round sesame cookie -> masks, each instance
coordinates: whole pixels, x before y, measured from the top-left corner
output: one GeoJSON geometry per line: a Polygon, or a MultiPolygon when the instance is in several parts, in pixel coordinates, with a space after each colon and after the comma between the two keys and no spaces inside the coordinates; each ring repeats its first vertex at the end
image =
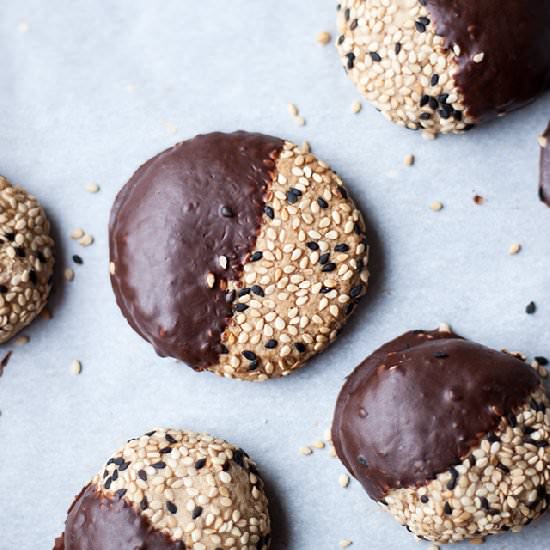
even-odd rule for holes
{"type": "Polygon", "coordinates": [[[363,218],[344,187],[340,178],[306,149],[270,136],[238,132],[232,134],[216,133],[198,136],[173,147],[144,164],[119,193],[112,210],[110,225],[111,280],[119,307],[131,326],[161,354],[181,360],[198,371],[207,370],[226,377],[258,381],[283,376],[302,366],[309,358],[328,347],[366,290],[368,249],[363,218]]]}
{"type": "Polygon", "coordinates": [[[546,2],[525,3],[520,0],[485,0],[478,2],[470,0],[344,0],[338,4],[338,26],[340,34],[337,40],[337,47],[343,64],[350,77],[363,95],[370,101],[391,121],[411,129],[422,129],[428,136],[440,133],[460,133],[477,124],[523,106],[550,87],[550,4],[546,2]]]}
{"type": "Polygon", "coordinates": [[[267,498],[264,492],[263,483],[255,464],[243,450],[210,435],[170,429],[157,429],[138,438],[130,440],[110,458],[101,470],[75,499],[69,510],[63,535],[56,540],[55,550],[121,550],[140,548],[151,550],[217,550],[222,548],[245,550],[266,550],[270,544],[270,524],[267,498]]]}
{"type": "Polygon", "coordinates": [[[550,402],[538,373],[517,356],[485,348],[445,331],[411,331],[386,344],[370,356],[351,374],[338,397],[332,430],[332,436],[337,454],[349,471],[361,482],[367,493],[409,530],[420,538],[443,544],[468,539],[477,539],[503,531],[518,531],[542,514],[550,504],[550,402]]]}
{"type": "Polygon", "coordinates": [[[46,304],[51,285],[54,262],[53,250],[54,242],[50,235],[50,225],[45,213],[36,199],[21,188],[14,186],[5,178],[0,175],[0,343],[4,343],[33,321],[46,304]]]}

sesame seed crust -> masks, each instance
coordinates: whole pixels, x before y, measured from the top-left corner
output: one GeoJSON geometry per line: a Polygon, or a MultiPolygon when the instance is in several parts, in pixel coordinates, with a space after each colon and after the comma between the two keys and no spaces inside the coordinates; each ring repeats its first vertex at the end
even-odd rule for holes
{"type": "Polygon", "coordinates": [[[301,366],[311,357],[325,349],[335,338],[359,299],[366,292],[368,277],[368,248],[362,215],[348,196],[340,178],[325,164],[310,153],[287,141],[276,163],[275,176],[265,198],[264,214],[255,249],[245,264],[241,280],[228,283],[228,298],[233,304],[233,316],[222,336],[223,351],[218,364],[208,369],[218,375],[255,381],[287,375],[301,366]]]}
{"type": "Polygon", "coordinates": [[[516,532],[542,514],[550,505],[550,401],[542,385],[530,395],[524,404],[502,419],[497,430],[487,435],[458,465],[454,465],[424,486],[395,489],[388,493],[381,502],[382,506],[414,534],[424,539],[443,544],[482,537],[508,530],[516,532]]]}
{"type": "Polygon", "coordinates": [[[51,279],[54,263],[54,240],[49,236],[50,228],[49,222],[43,209],[35,198],[19,187],[14,186],[5,178],[0,175],[0,343],[6,342],[31,322],[40,312],[46,304],[51,285],[51,279]]]}
{"type": "Polygon", "coordinates": [[[91,482],[101,494],[111,498],[124,498],[140,516],[146,518],[153,529],[167,536],[175,543],[184,543],[174,547],[196,550],[236,549],[243,550],[264,550],[270,546],[270,524],[267,498],[263,489],[263,483],[254,463],[245,452],[224,441],[205,434],[169,429],[157,429],[141,437],[131,440],[114,454],[91,482]]]}
{"type": "Polygon", "coordinates": [[[428,135],[440,133],[463,133],[476,121],[465,112],[463,95],[457,87],[454,78],[458,70],[457,58],[459,50],[446,49],[444,37],[437,36],[425,1],[412,0],[343,0],[338,11],[338,26],[340,35],[336,43],[344,68],[361,93],[389,120],[410,129],[421,130],[428,135]]]}

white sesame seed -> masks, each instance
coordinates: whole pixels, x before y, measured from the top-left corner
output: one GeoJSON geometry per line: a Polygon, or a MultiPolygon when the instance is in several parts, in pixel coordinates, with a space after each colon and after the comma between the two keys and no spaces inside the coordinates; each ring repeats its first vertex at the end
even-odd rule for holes
{"type": "Polygon", "coordinates": [[[449,324],[445,323],[440,323],[439,328],[438,327],[439,332],[451,333],[452,331],[452,330],[449,324]]]}
{"type": "Polygon", "coordinates": [[[347,488],[350,482],[350,479],[348,475],[344,474],[341,474],[338,479],[339,485],[343,488],[347,488]]]}
{"type": "Polygon", "coordinates": [[[518,254],[521,250],[521,244],[517,243],[515,243],[511,245],[509,249],[509,253],[510,255],[514,255],[518,254]]]}
{"type": "Polygon", "coordinates": [[[312,443],[312,446],[317,449],[322,449],[325,447],[325,443],[324,442],[320,440],[317,440],[312,443]]]}
{"type": "Polygon", "coordinates": [[[331,35],[328,31],[322,31],[317,34],[317,35],[316,39],[319,44],[323,45],[327,45],[331,40],[331,35]]]}
{"type": "Polygon", "coordinates": [[[64,276],[66,280],[70,282],[74,280],[75,274],[73,269],[71,268],[66,268],[64,271],[64,276]]]}
{"type": "Polygon", "coordinates": [[[438,201],[435,201],[431,203],[430,208],[434,211],[438,211],[442,210],[444,206],[442,202],[438,201]]]}
{"type": "Polygon", "coordinates": [[[111,275],[115,275],[116,271],[116,267],[114,262],[110,262],[109,265],[109,272],[111,275]]]}
{"type": "Polygon", "coordinates": [[[100,187],[95,183],[90,183],[86,185],[85,190],[90,193],[94,194],[98,192],[100,189],[100,187]]]}
{"type": "Polygon", "coordinates": [[[351,540],[347,539],[343,539],[339,541],[339,544],[340,548],[346,548],[352,545],[353,543],[351,540]]]}
{"type": "Polygon", "coordinates": [[[362,105],[360,101],[357,100],[353,102],[351,107],[352,113],[357,114],[361,111],[362,107],[362,105]]]}
{"type": "Polygon", "coordinates": [[[76,240],[77,240],[81,239],[84,235],[85,234],[83,229],[79,228],[77,228],[73,230],[70,235],[71,239],[76,240]]]}
{"type": "Polygon", "coordinates": [[[30,337],[26,335],[19,335],[15,340],[15,344],[20,346],[29,343],[30,339],[30,337]]]}
{"type": "Polygon", "coordinates": [[[404,158],[404,162],[405,166],[413,166],[415,162],[415,156],[412,154],[407,154],[404,158]]]}
{"type": "Polygon", "coordinates": [[[73,360],[71,364],[70,369],[72,374],[80,374],[81,372],[82,367],[81,366],[81,362],[78,360],[73,360]]]}
{"type": "Polygon", "coordinates": [[[94,241],[94,237],[89,234],[85,234],[79,239],[79,243],[80,245],[85,247],[90,246],[94,241]]]}
{"type": "Polygon", "coordinates": [[[485,55],[482,51],[481,53],[475,54],[472,59],[476,63],[481,63],[483,60],[485,56],[485,55]]]}
{"type": "Polygon", "coordinates": [[[309,447],[304,446],[299,449],[300,454],[304,455],[305,456],[311,455],[313,451],[311,451],[313,450],[309,447]]]}
{"type": "Polygon", "coordinates": [[[296,117],[299,115],[299,111],[298,107],[294,104],[293,103],[289,103],[288,102],[287,107],[289,113],[292,117],[296,117]]]}
{"type": "Polygon", "coordinates": [[[538,145],[539,144],[541,148],[545,148],[548,146],[549,142],[548,137],[544,136],[545,135],[541,135],[537,137],[538,141],[538,145]]]}
{"type": "Polygon", "coordinates": [[[209,272],[206,276],[206,283],[208,287],[209,288],[213,288],[215,284],[215,277],[213,273],[209,272]]]}

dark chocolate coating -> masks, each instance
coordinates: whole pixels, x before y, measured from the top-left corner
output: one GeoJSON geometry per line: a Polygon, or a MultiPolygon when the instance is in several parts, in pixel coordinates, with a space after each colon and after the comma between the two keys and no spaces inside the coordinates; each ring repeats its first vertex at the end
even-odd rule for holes
{"type": "Polygon", "coordinates": [[[95,486],[88,484],[76,498],[69,510],[64,534],[55,541],[54,550],[184,550],[185,546],[182,541],[175,542],[169,537],[153,528],[146,517],[142,516],[123,498],[109,497],[99,492],[95,486]]]}
{"type": "Polygon", "coordinates": [[[548,141],[547,145],[541,149],[540,160],[540,174],[539,193],[540,199],[550,207],[550,123],[543,135],[548,141]]]}
{"type": "Polygon", "coordinates": [[[445,38],[447,47],[458,44],[461,50],[458,60],[459,70],[455,78],[456,84],[464,95],[467,114],[483,121],[524,106],[550,87],[550,2],[541,0],[427,0],[427,5],[435,26],[437,34],[445,38]],[[473,62],[472,57],[480,52],[486,55],[481,63],[473,62]]]}
{"type": "Polygon", "coordinates": [[[338,397],[332,429],[332,435],[337,454],[352,475],[358,479],[373,499],[380,500],[391,489],[422,485],[450,467],[460,462],[481,439],[497,427],[501,418],[523,402],[539,383],[537,374],[522,361],[509,355],[465,340],[453,334],[436,331],[411,331],[386,344],[372,354],[349,376],[338,397]]]}
{"type": "Polygon", "coordinates": [[[273,179],[276,159],[283,145],[282,141],[273,137],[243,132],[230,134],[216,133],[199,136],[179,144],[151,159],[140,168],[120,192],[112,209],[110,223],[110,258],[117,268],[111,280],[118,305],[131,326],[145,339],[151,343],[159,355],[178,358],[197,370],[216,364],[220,353],[220,339],[231,315],[231,305],[226,300],[225,281],[240,279],[246,257],[253,251],[262,220],[265,193],[273,179]],[[216,285],[211,290],[205,282],[209,272],[216,276],[216,285]],[[227,269],[220,268],[219,259],[222,255],[227,257],[227,269]]]}

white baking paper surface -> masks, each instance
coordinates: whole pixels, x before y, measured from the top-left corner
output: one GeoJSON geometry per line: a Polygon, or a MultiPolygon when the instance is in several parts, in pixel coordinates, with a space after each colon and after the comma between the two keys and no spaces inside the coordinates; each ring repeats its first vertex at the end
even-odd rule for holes
{"type": "MultiPolygon", "coordinates": [[[[337,482],[344,468],[324,450],[303,458],[297,450],[321,437],[330,423],[334,401],[345,376],[375,347],[408,329],[436,327],[440,321],[449,322],[459,333],[491,346],[550,356],[550,210],[537,201],[537,137],[550,119],[550,98],[463,137],[449,137],[428,143],[418,134],[390,125],[369,105],[358,115],[351,114],[351,103],[359,97],[341,67],[333,46],[320,47],[314,39],[320,30],[335,32],[335,3],[331,0],[201,0],[79,0],[2,0],[0,22],[0,172],[37,195],[47,209],[57,232],[60,273],[75,252],[84,258],[73,283],[65,283],[60,275],[52,305],[53,320],[39,320],[23,333],[32,337],[28,346],[5,345],[1,351],[15,350],[0,382],[0,549],[36,550],[51,548],[72,498],[116,448],[126,440],[159,425],[210,431],[244,447],[258,462],[271,490],[275,550],[334,550],[342,538],[353,540],[353,548],[373,550],[425,548],[367,498],[355,480],[346,491],[337,482]],[[299,373],[285,379],[258,385],[224,380],[177,365],[173,360],[159,358],[127,325],[115,305],[108,278],[107,221],[114,195],[141,163],[172,144],[202,132],[241,129],[270,133],[299,142],[309,139],[315,152],[341,174],[368,218],[373,254],[371,291],[336,344],[299,373]],[[95,236],[95,244],[84,250],[67,237],[74,227],[82,227],[95,236]],[[287,102],[295,102],[308,123],[301,129],[287,113],[287,102]],[[416,166],[407,169],[402,160],[407,153],[416,154],[416,166]],[[539,307],[535,315],[527,316],[523,308],[533,299],[539,307]],[[73,359],[82,360],[82,375],[69,373],[73,359]],[[93,181],[102,187],[97,195],[88,194],[83,187],[93,181]],[[522,243],[520,255],[508,256],[511,243],[522,243]],[[436,200],[444,202],[444,210],[434,214],[429,205],[436,200]],[[475,193],[487,198],[481,207],[473,203],[475,193]]],[[[487,549],[549,549],[550,515],[516,535],[507,534],[488,540],[487,549]]]]}

